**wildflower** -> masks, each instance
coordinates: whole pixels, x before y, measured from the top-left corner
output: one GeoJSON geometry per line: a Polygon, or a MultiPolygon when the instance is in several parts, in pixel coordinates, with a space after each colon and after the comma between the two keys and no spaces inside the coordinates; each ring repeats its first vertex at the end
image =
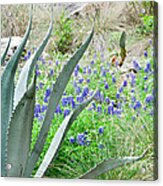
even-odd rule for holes
{"type": "Polygon", "coordinates": [[[85,99],[81,96],[79,96],[75,99],[77,99],[77,102],[82,103],[84,100],[85,99]]]}
{"type": "Polygon", "coordinates": [[[94,60],[92,60],[91,63],[91,65],[94,65],[94,60]]]}
{"type": "Polygon", "coordinates": [[[110,105],[109,107],[108,105],[108,114],[112,115],[114,110],[114,107],[110,105]]]}
{"type": "Polygon", "coordinates": [[[34,113],[41,113],[41,108],[40,104],[36,104],[34,111],[34,113]]]}
{"type": "Polygon", "coordinates": [[[123,87],[126,87],[127,86],[127,82],[128,81],[124,80],[123,85],[123,87]]]}
{"type": "Polygon", "coordinates": [[[42,89],[44,84],[41,82],[39,84],[39,88],[42,89]]]}
{"type": "Polygon", "coordinates": [[[88,84],[89,82],[90,84],[90,79],[89,78],[86,80],[88,84]]]}
{"type": "Polygon", "coordinates": [[[153,96],[151,95],[147,95],[145,99],[146,104],[147,103],[151,103],[153,100],[153,96]]]}
{"type": "Polygon", "coordinates": [[[99,144],[98,147],[99,149],[103,149],[104,147],[104,145],[103,144],[99,144]]]}
{"type": "Polygon", "coordinates": [[[137,70],[141,70],[141,67],[138,62],[134,60],[133,63],[134,68],[137,70]]]}
{"type": "Polygon", "coordinates": [[[116,80],[114,76],[112,78],[112,83],[116,83],[116,80]]]}
{"type": "Polygon", "coordinates": [[[89,92],[89,88],[87,87],[85,87],[82,93],[82,96],[85,97],[87,96],[89,92]]]}
{"type": "Polygon", "coordinates": [[[57,59],[56,64],[57,67],[59,65],[59,61],[57,59]]]}
{"type": "Polygon", "coordinates": [[[110,102],[110,100],[107,96],[105,100],[108,105],[110,102]]]}
{"type": "Polygon", "coordinates": [[[82,79],[81,77],[78,81],[80,84],[84,81],[83,77],[82,79]]]}
{"type": "Polygon", "coordinates": [[[147,59],[148,55],[147,51],[144,51],[144,55],[147,59]]]}
{"type": "Polygon", "coordinates": [[[146,66],[147,67],[143,70],[147,73],[151,71],[151,66],[149,62],[148,64],[147,62],[146,66]]]}
{"type": "Polygon", "coordinates": [[[120,87],[119,89],[119,93],[122,93],[123,91],[123,87],[120,87]]]}
{"type": "Polygon", "coordinates": [[[64,112],[64,118],[70,114],[70,110],[69,109],[65,109],[64,112]]]}
{"type": "Polygon", "coordinates": [[[82,133],[80,134],[78,134],[77,139],[78,144],[82,146],[85,145],[86,140],[86,136],[82,133]]]}
{"type": "Polygon", "coordinates": [[[116,95],[116,99],[119,99],[120,97],[120,93],[117,93],[116,95]]]}
{"type": "Polygon", "coordinates": [[[105,83],[105,88],[106,90],[110,88],[109,87],[108,83],[105,83]]]}
{"type": "Polygon", "coordinates": [[[35,69],[37,70],[35,72],[36,76],[40,76],[40,74],[41,74],[39,70],[35,69]]]}
{"type": "Polygon", "coordinates": [[[48,103],[48,99],[45,95],[44,100],[45,101],[43,102],[48,103]]]}
{"type": "Polygon", "coordinates": [[[142,104],[138,101],[137,100],[134,106],[134,110],[140,109],[142,106],[142,104]]]}
{"type": "Polygon", "coordinates": [[[103,134],[104,132],[104,127],[102,126],[100,126],[98,130],[99,135],[100,134],[103,134]]]}
{"type": "Polygon", "coordinates": [[[75,143],[75,138],[74,137],[70,137],[69,141],[71,142],[69,143],[75,143]]]}
{"type": "Polygon", "coordinates": [[[46,89],[45,97],[49,97],[51,93],[51,89],[49,88],[46,89]]]}
{"type": "Polygon", "coordinates": [[[50,69],[50,76],[53,76],[54,74],[54,70],[52,69],[50,69]]]}
{"type": "Polygon", "coordinates": [[[102,107],[100,106],[97,107],[97,112],[100,112],[98,113],[102,112],[102,107]]]}
{"type": "Polygon", "coordinates": [[[76,94],[80,94],[81,90],[81,88],[80,87],[76,87],[76,94]]]}
{"type": "Polygon", "coordinates": [[[62,110],[60,109],[60,105],[58,105],[55,111],[56,114],[62,114],[62,110]]]}
{"type": "Polygon", "coordinates": [[[46,105],[42,105],[41,110],[41,112],[43,112],[47,110],[47,106],[46,105]]]}

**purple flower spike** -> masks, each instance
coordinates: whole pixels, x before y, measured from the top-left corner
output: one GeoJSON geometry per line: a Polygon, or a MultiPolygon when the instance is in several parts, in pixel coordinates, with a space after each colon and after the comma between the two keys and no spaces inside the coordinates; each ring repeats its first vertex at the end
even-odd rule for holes
{"type": "Polygon", "coordinates": [[[103,134],[104,132],[104,127],[102,126],[100,126],[98,130],[99,135],[100,134],[103,134]]]}

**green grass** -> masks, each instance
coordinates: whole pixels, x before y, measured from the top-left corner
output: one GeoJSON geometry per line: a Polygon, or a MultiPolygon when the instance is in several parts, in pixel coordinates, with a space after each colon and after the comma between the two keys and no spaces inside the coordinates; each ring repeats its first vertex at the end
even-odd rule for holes
{"type": "MultiPolygon", "coordinates": [[[[75,100],[77,96],[74,89],[73,83],[82,77],[85,81],[79,86],[83,90],[85,86],[88,86],[91,91],[98,87],[101,91],[106,99],[107,96],[116,103],[121,102],[122,104],[122,115],[109,115],[107,112],[108,105],[105,101],[101,103],[95,101],[96,107],[101,106],[102,112],[100,113],[95,110],[89,110],[91,104],[84,110],[73,124],[71,128],[68,132],[56,159],[52,161],[44,177],[65,178],[76,178],[83,174],[90,169],[105,159],[110,158],[130,156],[139,156],[148,148],[148,153],[143,160],[140,161],[133,164],[124,166],[108,172],[97,178],[98,179],[123,179],[127,180],[129,179],[148,180],[153,179],[154,161],[154,154],[153,150],[154,140],[153,138],[154,134],[153,116],[149,115],[153,108],[153,103],[147,104],[146,110],[142,109],[146,106],[145,99],[148,94],[152,94],[153,86],[153,75],[149,75],[148,80],[144,80],[145,73],[144,69],[149,60],[152,67],[153,64],[152,51],[153,50],[151,46],[148,51],[148,58],[142,56],[139,62],[142,68],[136,75],[136,82],[134,87],[136,100],[140,101],[143,106],[139,109],[135,110],[129,107],[132,102],[131,99],[132,95],[131,90],[133,89],[130,85],[130,79],[126,78],[128,82],[127,87],[125,87],[120,99],[116,99],[116,93],[123,82],[122,77],[116,67],[110,66],[108,71],[104,77],[101,74],[101,65],[104,69],[108,69],[108,63],[109,59],[105,59],[102,63],[101,53],[98,53],[95,60],[95,64],[91,66],[92,72],[96,69],[98,73],[89,75],[84,73],[84,67],[80,66],[78,77],[72,77],[66,89],[66,96],[62,97],[74,96],[75,100]],[[71,144],[69,140],[71,136],[77,139],[77,135],[86,131],[88,133],[86,138],[92,142],[87,146],[80,146],[77,142],[71,144]],[[104,133],[99,135],[98,131],[100,126],[104,126],[104,133]],[[116,83],[112,84],[112,73],[115,72],[116,83]],[[105,81],[109,84],[109,89],[105,91],[104,82],[105,81]],[[86,81],[89,77],[91,83],[87,84],[86,81]],[[101,143],[104,148],[102,149],[98,148],[101,143]],[[146,86],[148,86],[147,92],[143,91],[146,86]],[[123,98],[127,100],[124,104],[123,98]]],[[[41,105],[45,104],[43,100],[46,89],[52,86],[55,81],[55,79],[62,67],[62,62],[58,67],[53,63],[49,65],[48,61],[44,64],[39,60],[39,68],[41,73],[38,79],[38,84],[43,81],[44,85],[43,89],[39,89],[37,92],[37,103],[41,105]],[[49,74],[50,69],[54,69],[54,74],[51,78],[49,74]]],[[[64,119],[63,114],[54,114],[54,118],[52,124],[48,137],[39,161],[36,167],[40,164],[49,145],[56,131],[63,120],[64,119]]],[[[32,138],[33,136],[32,148],[36,140],[42,121],[38,121],[35,117],[33,132],[32,138]]],[[[62,112],[66,108],[71,110],[71,106],[63,107],[61,103],[60,104],[62,112]]],[[[89,60],[85,63],[89,64],[92,60],[89,60]]]]}

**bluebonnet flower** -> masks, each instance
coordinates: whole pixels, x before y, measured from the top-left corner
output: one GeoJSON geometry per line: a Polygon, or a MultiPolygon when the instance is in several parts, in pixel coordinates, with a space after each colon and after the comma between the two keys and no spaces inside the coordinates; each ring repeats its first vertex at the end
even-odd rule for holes
{"type": "Polygon", "coordinates": [[[153,100],[153,95],[147,95],[145,99],[146,104],[147,103],[151,103],[153,100]]]}
{"type": "Polygon", "coordinates": [[[39,70],[35,69],[37,70],[35,72],[36,76],[40,76],[40,74],[41,74],[39,70]]]}
{"type": "Polygon", "coordinates": [[[106,90],[110,88],[109,87],[108,83],[105,83],[105,88],[106,90]]]}
{"type": "Polygon", "coordinates": [[[98,147],[100,149],[104,149],[104,145],[103,144],[99,144],[98,147]]]}
{"type": "Polygon", "coordinates": [[[136,97],[134,96],[131,97],[132,102],[135,102],[136,101],[136,97]]]}
{"type": "Polygon", "coordinates": [[[112,115],[114,110],[114,108],[111,104],[109,107],[108,105],[108,114],[112,115]]]}
{"type": "Polygon", "coordinates": [[[134,60],[133,63],[135,69],[137,70],[141,70],[141,67],[138,62],[134,60]]]}
{"type": "Polygon", "coordinates": [[[64,118],[70,114],[70,110],[69,109],[65,109],[64,112],[64,118]]]}
{"type": "Polygon", "coordinates": [[[119,93],[122,93],[123,91],[123,87],[120,87],[119,89],[119,93]]]}
{"type": "Polygon", "coordinates": [[[90,79],[89,78],[86,80],[88,84],[89,82],[90,84],[90,79]]]}
{"type": "Polygon", "coordinates": [[[116,80],[114,76],[112,76],[112,83],[116,83],[116,80]]]}
{"type": "Polygon", "coordinates": [[[45,97],[49,97],[51,93],[51,89],[49,88],[46,89],[45,97]]]}
{"type": "Polygon", "coordinates": [[[97,91],[94,98],[99,101],[102,102],[104,101],[104,95],[100,93],[100,90],[97,90],[97,91]]]}
{"type": "Polygon", "coordinates": [[[57,59],[56,64],[57,67],[59,65],[59,61],[57,59]]]}
{"type": "Polygon", "coordinates": [[[81,77],[78,81],[80,84],[84,81],[83,77],[82,79],[81,77]]]}
{"type": "Polygon", "coordinates": [[[102,70],[102,75],[101,73],[102,77],[104,77],[106,76],[106,71],[104,70],[102,70]]]}
{"type": "Polygon", "coordinates": [[[71,102],[72,109],[74,109],[76,106],[75,101],[73,99],[71,102]]]}
{"type": "Polygon", "coordinates": [[[116,93],[116,99],[120,99],[120,93],[116,93]]]}
{"type": "Polygon", "coordinates": [[[39,84],[39,88],[42,89],[44,84],[41,82],[39,84]]]}
{"type": "Polygon", "coordinates": [[[62,98],[62,105],[63,107],[67,106],[68,103],[67,98],[62,98]]]}
{"type": "Polygon", "coordinates": [[[134,93],[136,91],[133,89],[132,88],[131,93],[134,93]]]}
{"type": "Polygon", "coordinates": [[[74,76],[77,77],[78,75],[78,71],[76,70],[74,70],[74,76]]]}
{"type": "Polygon", "coordinates": [[[90,67],[87,69],[87,73],[90,75],[92,72],[91,68],[90,67]]]}
{"type": "Polygon", "coordinates": [[[127,80],[124,80],[123,85],[123,87],[126,87],[127,85],[127,80]]]}
{"type": "Polygon", "coordinates": [[[134,110],[140,109],[142,106],[142,104],[138,101],[137,100],[134,106],[134,110]]]}
{"type": "Polygon", "coordinates": [[[38,120],[41,121],[43,120],[43,116],[40,114],[39,113],[38,120]]]}
{"type": "Polygon", "coordinates": [[[94,60],[92,60],[91,63],[91,65],[94,65],[94,60]]]}
{"type": "Polygon", "coordinates": [[[102,111],[102,107],[100,106],[97,107],[97,112],[101,113],[102,111]]]}
{"type": "Polygon", "coordinates": [[[47,103],[48,103],[48,97],[45,96],[44,98],[44,102],[47,103]]]}
{"type": "Polygon", "coordinates": [[[103,134],[104,132],[104,127],[102,126],[100,126],[98,130],[99,135],[100,134],[103,134]]]}
{"type": "Polygon", "coordinates": [[[97,70],[94,70],[93,73],[96,74],[97,74],[97,70]]]}
{"type": "Polygon", "coordinates": [[[93,109],[96,109],[96,105],[94,101],[92,104],[93,109]]]}
{"type": "MultiPolygon", "coordinates": [[[[60,105],[58,105],[55,111],[56,114],[62,114],[62,109],[61,111],[60,105]]],[[[64,112],[64,114],[65,114],[65,113],[64,112]]]]}
{"type": "Polygon", "coordinates": [[[40,104],[36,104],[35,106],[34,113],[36,114],[37,113],[41,113],[41,108],[40,104]]]}
{"type": "Polygon", "coordinates": [[[41,112],[43,112],[47,110],[47,106],[46,105],[42,105],[41,112]]]}
{"type": "Polygon", "coordinates": [[[75,99],[77,99],[77,102],[82,103],[84,100],[85,99],[81,96],[79,96],[75,99]]]}
{"type": "Polygon", "coordinates": [[[148,55],[147,51],[144,51],[144,56],[147,57],[148,57],[148,55]]]}
{"type": "Polygon", "coordinates": [[[83,69],[83,74],[86,74],[86,70],[87,70],[85,66],[83,69]]]}
{"type": "Polygon", "coordinates": [[[79,71],[80,67],[78,63],[75,68],[78,72],[79,71]]]}
{"type": "Polygon", "coordinates": [[[147,76],[144,76],[144,79],[145,81],[149,79],[148,78],[147,76]]]}
{"type": "Polygon", "coordinates": [[[130,74],[131,78],[131,86],[134,87],[136,83],[136,79],[135,81],[136,77],[133,73],[130,74]]]}
{"type": "Polygon", "coordinates": [[[75,91],[76,89],[76,93],[77,95],[80,94],[81,90],[81,88],[80,87],[76,87],[75,91]]]}
{"type": "Polygon", "coordinates": [[[82,96],[85,97],[89,94],[89,88],[87,87],[85,87],[82,93],[82,96]]]}
{"type": "Polygon", "coordinates": [[[54,74],[54,70],[52,69],[50,69],[50,76],[53,76],[54,74]]]}
{"type": "Polygon", "coordinates": [[[105,100],[108,105],[110,102],[109,96],[108,98],[107,96],[105,100]]]}
{"type": "Polygon", "coordinates": [[[74,137],[70,137],[69,141],[71,142],[69,143],[75,143],[75,138],[74,137]]]}
{"type": "Polygon", "coordinates": [[[86,138],[85,134],[81,133],[82,134],[78,134],[77,139],[78,144],[82,146],[86,144],[86,138]]]}
{"type": "Polygon", "coordinates": [[[143,70],[147,73],[151,71],[151,66],[149,61],[146,65],[146,68],[143,70]]]}

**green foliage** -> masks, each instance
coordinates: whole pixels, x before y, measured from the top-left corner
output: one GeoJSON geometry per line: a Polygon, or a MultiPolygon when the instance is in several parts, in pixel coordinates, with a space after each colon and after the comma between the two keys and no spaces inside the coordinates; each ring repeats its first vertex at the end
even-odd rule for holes
{"type": "Polygon", "coordinates": [[[63,12],[60,17],[60,18],[57,22],[56,27],[54,33],[55,40],[54,45],[54,50],[63,54],[66,54],[68,52],[72,52],[72,48],[74,36],[73,31],[73,20],[69,18],[67,18],[64,12],[63,12]]]}
{"type": "Polygon", "coordinates": [[[142,24],[142,25],[137,27],[137,33],[138,33],[142,34],[147,35],[152,33],[154,28],[154,17],[152,16],[146,15],[141,18],[142,24]]]}

